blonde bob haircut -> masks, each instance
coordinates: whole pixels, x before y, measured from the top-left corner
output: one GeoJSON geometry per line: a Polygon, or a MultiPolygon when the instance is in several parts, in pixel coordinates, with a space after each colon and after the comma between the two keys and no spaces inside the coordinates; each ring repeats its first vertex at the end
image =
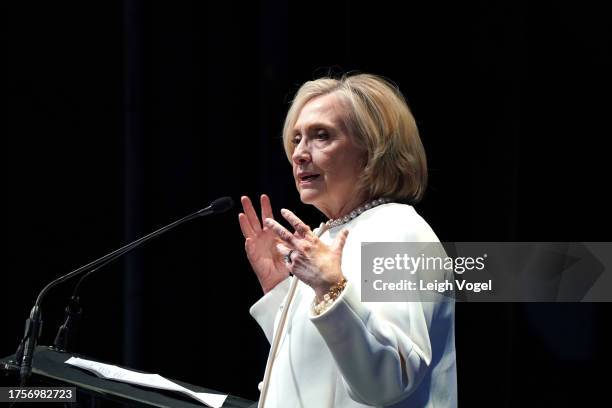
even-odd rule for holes
{"type": "Polygon", "coordinates": [[[286,154],[290,162],[295,148],[293,141],[293,128],[304,105],[313,98],[332,93],[336,94],[346,110],[345,126],[357,145],[367,151],[367,160],[359,181],[359,191],[366,193],[367,199],[371,199],[384,197],[414,203],[422,198],[427,182],[427,165],[425,152],[418,131],[415,120],[402,94],[396,86],[384,78],[370,74],[346,74],[338,79],[326,77],[306,82],[299,88],[292,102],[286,117],[283,130],[283,143],[286,154]]]}

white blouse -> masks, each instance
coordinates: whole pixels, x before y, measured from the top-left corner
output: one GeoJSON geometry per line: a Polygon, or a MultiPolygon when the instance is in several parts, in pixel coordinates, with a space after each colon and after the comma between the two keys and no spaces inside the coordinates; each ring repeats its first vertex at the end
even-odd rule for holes
{"type": "MultiPolygon", "coordinates": [[[[348,281],[346,288],[330,308],[317,317],[312,314],[314,291],[303,282],[299,282],[289,312],[272,370],[265,408],[320,407],[455,407],[457,403],[456,364],[454,337],[454,302],[362,302],[360,290],[361,242],[439,242],[438,238],[424,219],[409,205],[390,203],[370,209],[348,223],[324,232],[319,239],[330,245],[342,228],[350,230],[342,255],[342,270],[348,281]]],[[[280,283],[252,306],[250,311],[271,343],[291,282],[291,277],[280,283]]]]}

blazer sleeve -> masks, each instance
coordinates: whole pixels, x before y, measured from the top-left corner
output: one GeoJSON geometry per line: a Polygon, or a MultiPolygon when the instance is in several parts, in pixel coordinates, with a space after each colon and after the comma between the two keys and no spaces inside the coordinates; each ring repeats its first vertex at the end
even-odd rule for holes
{"type": "Polygon", "coordinates": [[[249,311],[251,315],[257,322],[262,329],[266,337],[270,343],[272,342],[274,331],[275,318],[290,288],[291,278],[288,277],[278,284],[255,303],[251,307],[249,311]]]}
{"type": "Polygon", "coordinates": [[[429,333],[435,304],[431,302],[384,303],[376,307],[363,303],[353,283],[349,281],[344,291],[331,307],[319,316],[311,316],[311,320],[321,334],[342,374],[343,380],[350,396],[358,402],[369,405],[388,405],[404,399],[417,388],[431,365],[432,357],[432,349],[429,333]]]}
{"type": "MultiPolygon", "coordinates": [[[[321,335],[329,349],[342,376],[343,382],[350,397],[360,403],[377,406],[391,405],[406,398],[417,388],[432,366],[433,348],[448,341],[447,329],[451,327],[454,316],[454,302],[361,302],[359,282],[349,280],[343,292],[327,310],[318,316],[310,315],[310,319],[321,335]]],[[[436,236],[421,236],[409,234],[400,237],[392,233],[390,241],[412,241],[437,240],[436,236]]]]}

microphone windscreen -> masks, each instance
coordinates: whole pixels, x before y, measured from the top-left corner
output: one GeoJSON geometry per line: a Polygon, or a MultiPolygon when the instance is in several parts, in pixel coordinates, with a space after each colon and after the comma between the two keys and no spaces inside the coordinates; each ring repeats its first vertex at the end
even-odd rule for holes
{"type": "Polygon", "coordinates": [[[211,208],[214,214],[219,214],[227,211],[232,208],[234,204],[232,198],[230,197],[222,197],[215,200],[211,203],[211,208]]]}

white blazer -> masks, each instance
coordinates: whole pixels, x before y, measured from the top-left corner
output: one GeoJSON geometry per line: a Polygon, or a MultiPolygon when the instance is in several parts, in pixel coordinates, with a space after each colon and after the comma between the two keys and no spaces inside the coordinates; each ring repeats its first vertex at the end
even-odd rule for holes
{"type": "MultiPolygon", "coordinates": [[[[319,316],[314,316],[311,309],[315,291],[300,281],[290,308],[271,376],[265,408],[382,407],[455,407],[457,402],[456,365],[454,337],[454,302],[360,302],[360,242],[439,242],[438,238],[423,218],[409,205],[390,203],[370,209],[348,223],[324,232],[320,239],[329,245],[343,228],[350,230],[343,252],[342,269],[348,283],[344,291],[329,309],[319,316]]],[[[292,277],[280,283],[252,306],[250,311],[271,343],[292,277]]]]}

